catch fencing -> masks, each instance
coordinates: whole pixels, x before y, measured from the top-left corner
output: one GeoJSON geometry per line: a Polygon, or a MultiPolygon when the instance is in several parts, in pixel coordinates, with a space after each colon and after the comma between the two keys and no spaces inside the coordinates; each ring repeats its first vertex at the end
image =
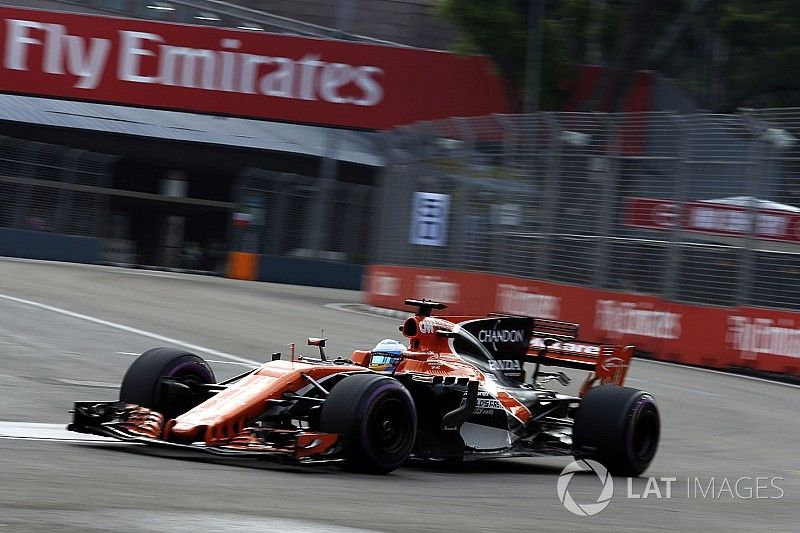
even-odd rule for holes
{"type": "Polygon", "coordinates": [[[106,237],[109,221],[109,197],[107,193],[111,178],[110,167],[115,157],[61,146],[28,141],[0,136],[0,227],[91,237],[106,237]]]}
{"type": "MultiPolygon", "coordinates": [[[[119,157],[60,146],[0,136],[0,230],[7,229],[14,239],[47,239],[42,246],[50,246],[56,236],[92,237],[100,240],[102,250],[95,260],[118,265],[139,265],[223,272],[226,252],[233,251],[364,264],[368,259],[374,188],[370,185],[346,182],[326,177],[300,175],[248,168],[231,177],[230,190],[217,199],[177,197],[167,194],[161,182],[149,185],[160,189],[142,190],[145,182],[126,187],[123,179],[115,184],[115,170],[119,157]],[[213,233],[223,235],[226,242],[198,243],[181,233],[199,220],[190,217],[193,210],[224,213],[213,233]],[[134,234],[132,227],[133,209],[156,208],[147,235],[134,234]],[[155,252],[144,254],[145,246],[155,246],[155,252]],[[172,220],[178,217],[187,221],[176,226],[172,220]],[[29,230],[37,233],[20,233],[16,230],[29,230]]],[[[9,240],[0,249],[4,254],[15,255],[20,246],[9,240]]],[[[47,257],[58,258],[53,251],[47,257]]]]}
{"type": "Polygon", "coordinates": [[[491,273],[629,293],[659,296],[667,301],[728,307],[749,306],[800,311],[800,128],[800,108],[740,112],[735,115],[654,113],[628,114],[586,113],[546,113],[447,120],[415,124],[392,131],[389,141],[389,165],[381,184],[372,262],[379,265],[415,266],[491,273]]]}
{"type": "Polygon", "coordinates": [[[369,249],[374,190],[372,186],[320,177],[308,176],[257,169],[245,169],[237,179],[235,194],[238,212],[233,215],[233,238],[232,249],[249,253],[311,258],[362,264],[367,262],[369,249]]]}

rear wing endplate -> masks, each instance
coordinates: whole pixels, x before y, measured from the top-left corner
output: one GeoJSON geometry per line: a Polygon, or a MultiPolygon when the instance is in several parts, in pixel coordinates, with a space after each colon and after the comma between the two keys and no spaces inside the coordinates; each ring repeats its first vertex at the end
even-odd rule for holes
{"type": "Polygon", "coordinates": [[[636,348],[632,346],[609,345],[571,340],[556,341],[551,337],[542,337],[534,336],[531,341],[526,361],[547,366],[554,366],[590,371],[589,375],[581,388],[580,394],[581,398],[588,389],[596,384],[623,385],[625,380],[630,362],[636,348]]]}

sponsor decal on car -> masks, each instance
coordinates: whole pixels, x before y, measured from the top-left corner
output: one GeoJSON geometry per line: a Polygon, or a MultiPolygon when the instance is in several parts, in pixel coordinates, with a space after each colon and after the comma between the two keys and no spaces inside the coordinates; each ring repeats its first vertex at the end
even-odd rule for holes
{"type": "Polygon", "coordinates": [[[611,357],[603,360],[600,365],[604,370],[609,371],[613,370],[627,367],[628,363],[624,360],[618,357],[611,357]]]}
{"type": "Polygon", "coordinates": [[[521,371],[521,365],[519,360],[488,360],[490,370],[509,371],[521,371]]]}
{"type": "Polygon", "coordinates": [[[428,317],[419,322],[419,332],[429,334],[441,330],[451,330],[451,323],[432,317],[428,317]]]}
{"type": "MultiPolygon", "coordinates": [[[[594,356],[598,356],[601,350],[600,346],[590,344],[575,342],[556,342],[550,346],[550,349],[558,351],[594,356]]],[[[531,339],[530,346],[534,348],[540,348],[544,347],[544,339],[538,337],[531,339]]]]}
{"type": "MultiPolygon", "coordinates": [[[[475,407],[473,408],[472,415],[490,415],[497,411],[504,411],[504,408],[501,402],[489,393],[484,391],[479,391],[475,407]]],[[[466,404],[466,397],[461,400],[461,405],[466,404]]]]}
{"type": "Polygon", "coordinates": [[[524,342],[525,334],[524,330],[511,330],[505,329],[501,330],[493,329],[491,330],[480,330],[478,334],[478,340],[484,343],[490,343],[495,344],[499,342],[524,342]]]}

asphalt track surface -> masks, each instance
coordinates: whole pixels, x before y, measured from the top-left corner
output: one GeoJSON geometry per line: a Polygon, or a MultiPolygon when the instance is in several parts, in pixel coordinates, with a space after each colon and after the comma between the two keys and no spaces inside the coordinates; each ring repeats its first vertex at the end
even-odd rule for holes
{"type": "MultiPolygon", "coordinates": [[[[66,424],[72,400],[116,399],[116,386],[136,353],[168,343],[152,337],[158,335],[196,345],[209,360],[233,362],[230,357],[259,361],[325,329],[331,353],[342,354],[397,335],[397,320],[333,308],[326,304],[358,304],[358,292],[231,281],[222,279],[98,267],[0,260],[0,433],[12,438],[0,438],[0,531],[36,531],[343,531],[366,530],[393,531],[668,531],[798,531],[800,485],[800,387],[638,360],[631,369],[629,385],[650,391],[658,400],[664,426],[659,454],[646,475],[675,479],[670,500],[665,497],[665,484],[660,484],[661,500],[652,491],[648,498],[629,499],[626,478],[614,478],[614,496],[608,507],[596,516],[582,517],[569,513],[559,501],[555,483],[568,458],[496,460],[455,469],[413,463],[388,476],[354,475],[331,467],[304,469],[250,462],[242,464],[153,452],[138,446],[42,439],[31,424],[66,424]],[[759,489],[760,498],[747,498],[747,489],[776,476],[778,489],[759,489]],[[743,477],[737,498],[720,489],[743,477]],[[17,423],[22,434],[4,433],[10,422],[17,423]],[[707,494],[693,494],[696,476],[707,494]]],[[[593,502],[600,493],[600,481],[592,474],[574,476],[568,489],[577,502],[593,502]]],[[[221,379],[242,370],[236,364],[212,363],[221,379]]],[[[630,493],[642,495],[648,479],[633,480],[630,493]]]]}

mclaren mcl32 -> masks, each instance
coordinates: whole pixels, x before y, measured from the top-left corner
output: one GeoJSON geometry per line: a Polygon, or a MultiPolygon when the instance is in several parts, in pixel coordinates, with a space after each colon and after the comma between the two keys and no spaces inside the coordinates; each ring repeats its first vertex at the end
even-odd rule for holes
{"type": "Polygon", "coordinates": [[[503,457],[570,456],[595,459],[616,475],[640,475],[652,461],[659,443],[660,417],[651,394],[622,386],[635,348],[577,342],[578,325],[566,322],[500,314],[484,316],[432,316],[432,312],[446,309],[444,304],[423,300],[406,300],[418,310],[399,327],[408,343],[396,352],[356,351],[346,358],[325,356],[325,339],[308,339],[319,348],[319,357],[273,354],[272,360],[233,378],[218,383],[209,365],[198,355],[170,348],[156,348],[143,353],[129,367],[122,382],[119,401],[75,403],[70,430],[151,445],[182,448],[231,457],[256,457],[292,463],[335,462],[351,470],[388,474],[410,459],[462,461],[503,457]],[[578,395],[561,394],[545,385],[556,382],[566,385],[570,380],[564,373],[544,369],[555,366],[589,371],[578,395]],[[533,365],[530,379],[526,379],[525,362],[533,365]]]}

